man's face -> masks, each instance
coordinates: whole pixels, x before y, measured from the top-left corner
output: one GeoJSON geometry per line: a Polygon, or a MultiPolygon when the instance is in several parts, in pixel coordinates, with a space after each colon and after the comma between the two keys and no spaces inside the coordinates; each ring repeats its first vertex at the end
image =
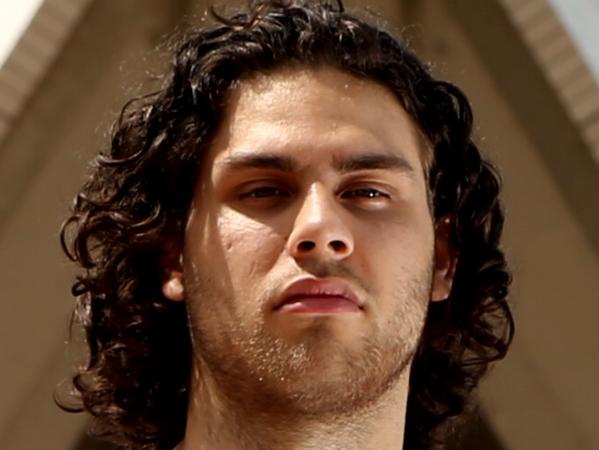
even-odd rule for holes
{"type": "Polygon", "coordinates": [[[421,332],[434,283],[434,229],[428,207],[422,155],[416,128],[393,95],[382,86],[332,69],[288,69],[242,81],[232,92],[224,121],[204,158],[185,234],[183,274],[193,336],[196,367],[209,373],[229,396],[257,408],[290,408],[310,412],[351,410],[372,401],[386,391],[409,366],[421,332]]]}

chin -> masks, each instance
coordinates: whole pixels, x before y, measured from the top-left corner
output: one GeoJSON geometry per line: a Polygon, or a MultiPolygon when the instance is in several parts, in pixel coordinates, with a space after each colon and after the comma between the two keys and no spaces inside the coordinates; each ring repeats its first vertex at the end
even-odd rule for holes
{"type": "Polygon", "coordinates": [[[402,349],[380,348],[380,342],[357,338],[348,344],[335,336],[327,321],[320,321],[298,351],[291,350],[285,363],[269,376],[262,379],[255,387],[257,393],[262,391],[262,398],[269,400],[262,407],[266,410],[280,414],[303,415],[307,416],[328,414],[337,416],[348,415],[368,407],[396,385],[408,369],[413,353],[404,353],[402,349]]]}
{"type": "Polygon", "coordinates": [[[368,364],[361,366],[356,362],[344,365],[335,362],[325,367],[314,365],[311,376],[304,376],[298,379],[291,379],[287,386],[283,386],[280,399],[286,406],[287,411],[293,412],[304,415],[317,415],[321,417],[325,415],[343,416],[353,414],[367,408],[378,401],[384,394],[396,386],[409,364],[393,368],[387,367],[377,370],[368,364]]]}

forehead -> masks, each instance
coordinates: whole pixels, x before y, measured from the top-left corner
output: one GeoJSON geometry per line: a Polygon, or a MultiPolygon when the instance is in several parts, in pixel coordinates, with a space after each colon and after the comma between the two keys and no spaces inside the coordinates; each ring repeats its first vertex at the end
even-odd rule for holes
{"type": "Polygon", "coordinates": [[[421,165],[421,157],[424,150],[418,129],[392,92],[385,87],[371,80],[361,79],[336,69],[324,67],[320,68],[287,68],[243,80],[232,90],[222,124],[213,142],[210,151],[213,162],[229,158],[237,153],[278,153],[303,159],[333,160],[355,152],[369,152],[399,154],[417,166],[421,165]]]}

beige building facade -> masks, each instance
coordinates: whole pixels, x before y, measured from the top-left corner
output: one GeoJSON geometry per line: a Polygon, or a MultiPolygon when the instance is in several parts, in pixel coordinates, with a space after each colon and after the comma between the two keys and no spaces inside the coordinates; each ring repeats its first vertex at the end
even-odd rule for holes
{"type": "MultiPolygon", "coordinates": [[[[424,57],[432,61],[435,74],[458,84],[471,99],[475,114],[477,139],[486,154],[498,165],[504,177],[506,214],[505,249],[515,271],[511,297],[517,323],[517,334],[511,353],[481,386],[481,418],[473,431],[471,448],[518,450],[591,450],[599,448],[599,386],[599,330],[595,323],[599,313],[599,85],[548,0],[374,0],[368,3],[393,30],[405,36],[424,57]]],[[[54,389],[84,357],[80,345],[66,345],[69,314],[73,301],[69,291],[73,270],[59,250],[58,230],[73,196],[84,177],[89,159],[106,143],[106,131],[126,98],[149,89],[147,70],[158,71],[164,64],[164,49],[156,52],[155,47],[171,35],[184,18],[189,24],[202,22],[207,3],[188,0],[46,0],[0,72],[0,353],[2,361],[0,389],[0,448],[8,450],[66,450],[105,448],[83,438],[87,417],[62,413],[51,401],[54,389]]]]}

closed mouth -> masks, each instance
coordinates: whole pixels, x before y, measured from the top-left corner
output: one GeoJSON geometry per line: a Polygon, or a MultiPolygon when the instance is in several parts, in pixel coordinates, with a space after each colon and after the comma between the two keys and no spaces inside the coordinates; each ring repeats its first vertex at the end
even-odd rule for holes
{"type": "Polygon", "coordinates": [[[314,279],[310,278],[297,281],[291,284],[283,293],[274,307],[274,310],[282,310],[296,312],[338,312],[364,309],[363,305],[359,297],[348,282],[339,278],[314,279]]]}

